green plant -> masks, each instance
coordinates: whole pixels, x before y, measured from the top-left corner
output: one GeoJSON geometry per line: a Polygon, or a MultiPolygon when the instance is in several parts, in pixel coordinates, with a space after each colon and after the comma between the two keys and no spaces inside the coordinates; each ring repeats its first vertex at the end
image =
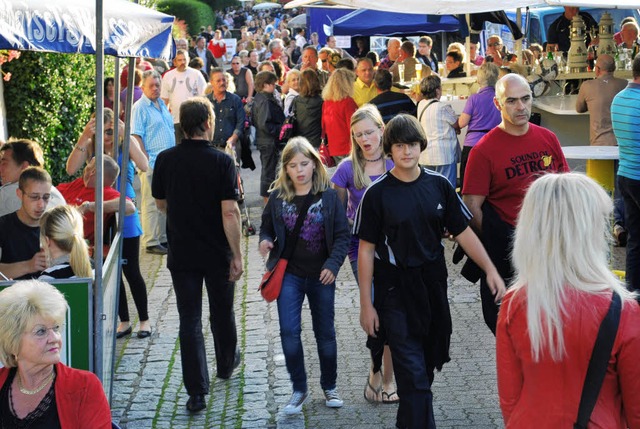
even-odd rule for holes
{"type": "Polygon", "coordinates": [[[158,10],[167,14],[173,15],[177,18],[186,22],[189,32],[192,36],[197,34],[201,26],[213,25],[215,22],[215,15],[210,6],[197,0],[159,0],[156,4],[158,10]]]}
{"type": "Polygon", "coordinates": [[[50,173],[55,184],[70,180],[65,170],[65,164],[68,156],[95,106],[95,58],[89,55],[42,53],[24,51],[18,61],[3,63],[3,71],[11,72],[11,81],[4,85],[8,129],[10,137],[32,139],[41,144],[45,156],[46,168],[50,173]]]}

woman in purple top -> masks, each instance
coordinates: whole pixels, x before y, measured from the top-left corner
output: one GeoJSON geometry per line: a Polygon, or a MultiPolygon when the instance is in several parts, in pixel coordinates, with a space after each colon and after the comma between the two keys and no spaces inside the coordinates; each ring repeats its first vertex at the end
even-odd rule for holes
{"type": "Polygon", "coordinates": [[[468,125],[467,133],[465,139],[461,158],[460,173],[460,189],[463,189],[464,178],[464,174],[469,153],[473,147],[485,134],[496,126],[501,122],[501,117],[500,112],[494,104],[495,90],[495,85],[499,76],[499,67],[493,63],[484,63],[479,69],[477,75],[477,81],[480,87],[478,92],[470,96],[458,120],[458,124],[459,128],[463,128],[468,125]]]}
{"type": "MultiPolygon", "coordinates": [[[[365,104],[352,114],[350,123],[352,144],[350,156],[346,158],[340,163],[331,180],[339,198],[346,204],[349,224],[353,224],[356,210],[368,186],[380,176],[393,168],[393,162],[384,156],[382,145],[382,137],[384,129],[384,122],[377,108],[371,104],[365,104]]],[[[376,342],[371,339],[366,343],[371,350],[372,363],[364,391],[364,398],[370,402],[397,403],[399,399],[394,386],[393,369],[389,347],[385,345],[383,350],[381,343],[376,347],[376,342]],[[384,360],[384,373],[381,369],[384,360]]],[[[359,240],[352,236],[348,254],[354,276],[358,279],[357,261],[359,240]]]]}

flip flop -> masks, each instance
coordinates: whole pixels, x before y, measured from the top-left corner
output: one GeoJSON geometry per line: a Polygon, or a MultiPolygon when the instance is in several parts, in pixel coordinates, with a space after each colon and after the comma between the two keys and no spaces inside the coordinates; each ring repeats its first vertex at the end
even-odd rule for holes
{"type": "Polygon", "coordinates": [[[377,389],[375,388],[371,385],[369,380],[369,376],[367,376],[367,381],[364,390],[364,397],[367,402],[373,403],[377,403],[381,402],[381,396],[382,386],[380,385],[377,389]],[[370,396],[366,396],[369,392],[370,396]],[[371,397],[371,392],[373,392],[373,394],[371,397]]]}
{"type": "Polygon", "coordinates": [[[387,404],[394,404],[399,402],[399,396],[398,396],[396,391],[389,393],[385,391],[382,391],[382,403],[387,404]],[[395,396],[394,400],[392,398],[395,396]]]}

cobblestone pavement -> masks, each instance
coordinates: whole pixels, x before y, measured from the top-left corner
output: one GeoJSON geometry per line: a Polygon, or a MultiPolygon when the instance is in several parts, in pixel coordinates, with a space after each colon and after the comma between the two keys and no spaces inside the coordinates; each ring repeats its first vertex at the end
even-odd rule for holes
{"type": "MultiPolygon", "coordinates": [[[[303,308],[303,339],[311,396],[300,416],[288,417],[280,412],[292,392],[280,344],[276,305],[263,302],[256,289],[263,271],[263,262],[257,250],[258,235],[244,238],[242,244],[245,260],[245,274],[237,284],[235,306],[242,362],[229,381],[216,379],[213,343],[205,311],[205,338],[212,379],[207,409],[193,416],[185,410],[187,395],[182,382],[176,303],[165,257],[142,254],[141,262],[149,293],[149,310],[154,334],[146,340],[133,337],[118,340],[112,404],[113,419],[124,429],[171,428],[277,428],[296,429],[347,428],[351,429],[394,428],[397,405],[371,405],[362,398],[369,363],[364,334],[359,325],[358,293],[356,284],[348,264],[344,265],[337,279],[335,322],[338,346],[338,389],[346,404],[340,409],[326,408],[319,384],[319,367],[308,307],[303,308]]],[[[454,330],[451,346],[451,360],[436,377],[433,388],[436,424],[440,428],[503,428],[498,402],[494,352],[495,341],[482,319],[478,289],[459,276],[459,266],[450,266],[449,294],[454,330]]],[[[262,201],[257,195],[259,170],[243,172],[251,220],[259,227],[262,201]]],[[[451,259],[451,243],[446,243],[447,261],[451,259]]],[[[620,260],[621,250],[615,248],[614,255],[620,260]]]]}

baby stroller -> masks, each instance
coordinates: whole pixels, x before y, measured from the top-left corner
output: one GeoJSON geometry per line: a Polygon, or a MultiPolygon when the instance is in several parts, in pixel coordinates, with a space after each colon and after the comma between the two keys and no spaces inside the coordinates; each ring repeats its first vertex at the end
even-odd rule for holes
{"type": "Polygon", "coordinates": [[[251,223],[248,208],[245,203],[245,195],[243,181],[241,174],[241,170],[240,165],[237,160],[237,154],[232,150],[230,146],[225,147],[225,152],[235,160],[237,182],[239,193],[238,205],[240,209],[241,213],[242,223],[242,231],[244,236],[248,237],[256,234],[256,231],[254,227],[251,223]]]}

